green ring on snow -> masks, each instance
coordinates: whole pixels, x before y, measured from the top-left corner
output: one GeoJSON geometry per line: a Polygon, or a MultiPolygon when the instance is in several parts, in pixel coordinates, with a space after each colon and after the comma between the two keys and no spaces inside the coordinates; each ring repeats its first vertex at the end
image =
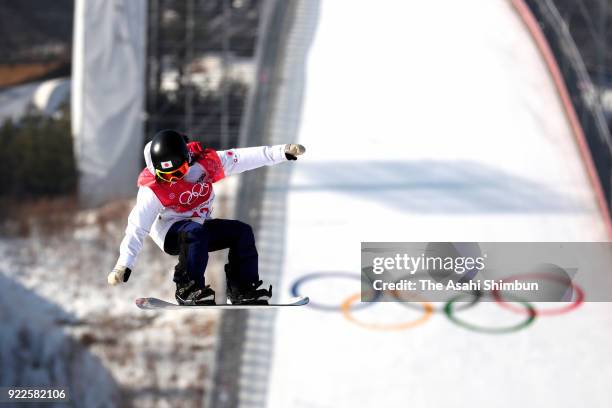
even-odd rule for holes
{"type": "Polygon", "coordinates": [[[513,298],[512,300],[523,305],[528,312],[526,320],[523,321],[516,325],[508,327],[493,328],[483,327],[466,322],[457,318],[454,313],[453,304],[467,295],[465,294],[461,294],[448,301],[444,307],[444,312],[450,321],[461,327],[472,331],[491,334],[505,334],[519,331],[529,326],[535,321],[536,315],[536,310],[531,304],[524,300],[513,298]]]}

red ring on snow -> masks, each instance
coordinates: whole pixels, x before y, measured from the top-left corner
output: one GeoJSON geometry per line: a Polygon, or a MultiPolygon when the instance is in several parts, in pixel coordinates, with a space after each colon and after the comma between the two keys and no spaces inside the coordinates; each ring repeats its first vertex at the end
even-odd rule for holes
{"type": "MultiPolygon", "coordinates": [[[[557,276],[544,273],[532,273],[530,274],[523,274],[511,276],[501,280],[503,281],[529,279],[529,278],[547,280],[565,284],[569,284],[576,293],[576,299],[571,304],[557,309],[535,310],[536,315],[543,316],[561,315],[572,311],[578,308],[584,301],[585,295],[583,290],[570,279],[561,278],[557,276]]],[[[522,314],[529,313],[523,308],[507,302],[503,299],[498,289],[494,289],[492,294],[496,302],[501,306],[514,312],[522,314]]]]}

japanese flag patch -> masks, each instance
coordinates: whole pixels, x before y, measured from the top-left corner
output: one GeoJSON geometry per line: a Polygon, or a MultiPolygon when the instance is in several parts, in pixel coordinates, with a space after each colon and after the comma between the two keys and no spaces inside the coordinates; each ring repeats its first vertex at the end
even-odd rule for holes
{"type": "Polygon", "coordinates": [[[166,162],[161,162],[161,165],[162,169],[167,169],[172,167],[172,162],[170,161],[164,161],[166,162]]]}

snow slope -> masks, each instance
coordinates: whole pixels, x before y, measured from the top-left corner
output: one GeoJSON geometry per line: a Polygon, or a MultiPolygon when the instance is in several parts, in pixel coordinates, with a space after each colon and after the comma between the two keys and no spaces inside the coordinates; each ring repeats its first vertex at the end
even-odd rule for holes
{"type": "MultiPolygon", "coordinates": [[[[0,254],[0,386],[36,385],[40,386],[63,385],[69,387],[75,407],[200,407],[205,403],[212,371],[218,311],[186,311],[179,313],[145,312],[134,306],[134,298],[145,296],[173,299],[175,289],[171,275],[176,258],[163,254],[151,240],[147,240],[129,281],[125,285],[110,287],[105,280],[116,260],[127,217],[134,201],[119,201],[97,209],[78,210],[42,203],[27,210],[21,219],[15,218],[1,225],[0,254]]],[[[222,272],[222,253],[216,253],[211,259],[209,277],[222,272]]],[[[228,187],[219,189],[217,211],[223,216],[228,187]]],[[[218,293],[222,293],[223,280],[217,280],[218,293]]]]}
{"type": "Polygon", "coordinates": [[[0,386],[25,387],[48,386],[63,387],[71,400],[80,402],[82,406],[110,407],[119,406],[121,402],[120,389],[102,362],[78,341],[74,340],[63,330],[63,325],[74,323],[74,317],[58,308],[53,304],[27,290],[0,274],[0,318],[2,325],[0,332],[0,382],[0,386]]]}
{"type": "MultiPolygon", "coordinates": [[[[297,122],[272,125],[298,127],[297,141],[307,146],[307,154],[292,169],[287,188],[270,181],[268,193],[287,203],[284,222],[277,232],[284,237],[281,292],[287,298],[294,281],[313,272],[339,271],[359,276],[361,241],[607,241],[607,236],[583,162],[551,78],[534,43],[508,0],[487,0],[406,2],[355,0],[338,0],[315,2],[299,1],[299,8],[311,10],[298,15],[292,39],[298,45],[307,25],[317,25],[307,61],[305,84],[286,81],[283,92],[288,95],[304,86],[302,103],[283,115],[299,118],[297,122]]],[[[588,303],[568,315],[539,318],[531,327],[515,333],[495,336],[464,330],[437,313],[420,326],[399,330],[378,330],[358,326],[341,315],[338,305],[360,290],[358,279],[313,280],[300,289],[314,302],[332,305],[332,310],[279,311],[276,320],[268,386],[261,400],[248,390],[253,369],[245,370],[242,406],[295,407],[430,407],[449,406],[542,407],[609,406],[612,400],[607,390],[612,378],[612,351],[608,345],[612,330],[612,305],[588,303]]],[[[356,319],[379,324],[418,320],[421,312],[396,304],[377,304],[353,313],[356,319]]],[[[482,303],[459,316],[475,323],[501,326],[519,323],[522,318],[491,303],[482,303]]]]}

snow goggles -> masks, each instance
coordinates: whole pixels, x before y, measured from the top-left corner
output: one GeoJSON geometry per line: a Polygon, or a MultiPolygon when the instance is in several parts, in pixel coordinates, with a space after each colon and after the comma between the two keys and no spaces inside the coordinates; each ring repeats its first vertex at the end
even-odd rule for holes
{"type": "Polygon", "coordinates": [[[164,181],[171,182],[175,180],[179,180],[185,177],[189,169],[189,165],[186,160],[179,168],[171,171],[167,171],[167,172],[156,169],[156,176],[164,181]]]}

